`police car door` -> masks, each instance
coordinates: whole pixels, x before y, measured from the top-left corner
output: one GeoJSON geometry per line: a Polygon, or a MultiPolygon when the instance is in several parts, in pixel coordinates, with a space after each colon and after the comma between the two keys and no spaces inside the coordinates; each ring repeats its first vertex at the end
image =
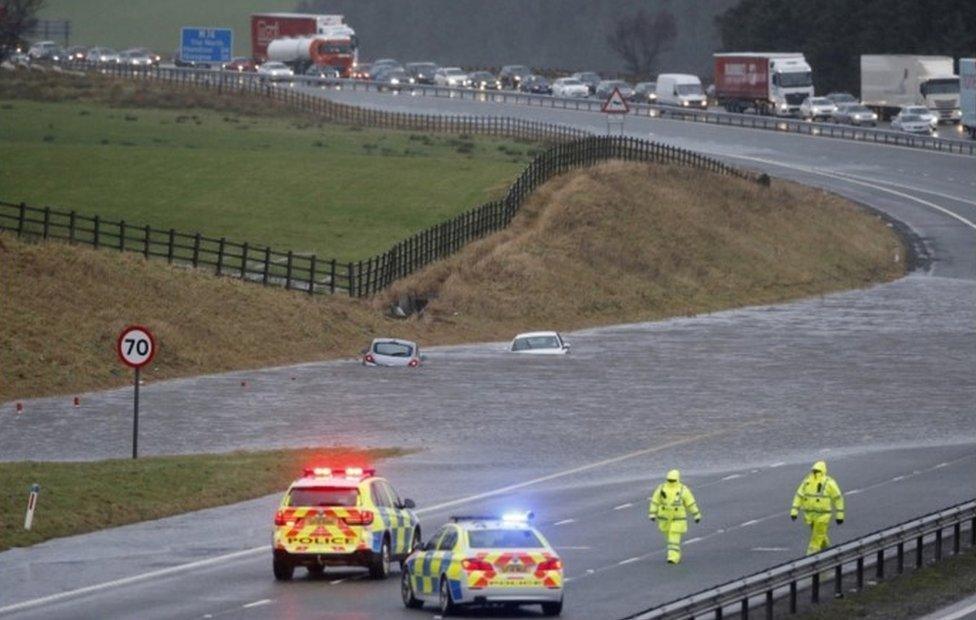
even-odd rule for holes
{"type": "Polygon", "coordinates": [[[447,529],[445,526],[437,530],[423,547],[423,551],[408,565],[413,581],[414,591],[420,594],[431,595],[437,592],[438,585],[431,572],[432,563],[438,548],[438,544],[447,529]]]}
{"type": "Polygon", "coordinates": [[[370,483],[370,491],[377,514],[384,530],[389,532],[390,540],[391,554],[395,555],[397,551],[396,529],[392,526],[395,519],[393,508],[393,503],[382,481],[375,480],[370,483]]]}
{"type": "Polygon", "coordinates": [[[391,551],[393,555],[403,557],[411,551],[411,540],[413,533],[412,523],[409,513],[402,506],[402,502],[390,483],[386,481],[379,481],[380,486],[386,491],[390,507],[389,512],[389,524],[391,532],[392,547],[391,551]]]}

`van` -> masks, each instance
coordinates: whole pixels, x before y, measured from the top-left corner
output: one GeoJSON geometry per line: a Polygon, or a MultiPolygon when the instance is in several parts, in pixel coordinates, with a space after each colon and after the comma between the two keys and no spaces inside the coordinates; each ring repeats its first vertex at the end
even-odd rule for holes
{"type": "Polygon", "coordinates": [[[656,85],[657,104],[703,109],[707,108],[707,99],[704,93],[700,79],[696,75],[682,74],[659,74],[656,85]]]}

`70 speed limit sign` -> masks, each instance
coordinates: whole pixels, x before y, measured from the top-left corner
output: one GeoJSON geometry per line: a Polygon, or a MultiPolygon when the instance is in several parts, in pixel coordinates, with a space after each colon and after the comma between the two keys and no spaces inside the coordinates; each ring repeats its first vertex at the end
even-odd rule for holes
{"type": "Polygon", "coordinates": [[[124,329],[119,336],[116,345],[116,349],[119,359],[125,364],[133,368],[141,368],[152,360],[156,351],[156,344],[153,336],[147,328],[137,325],[133,325],[124,329]]]}

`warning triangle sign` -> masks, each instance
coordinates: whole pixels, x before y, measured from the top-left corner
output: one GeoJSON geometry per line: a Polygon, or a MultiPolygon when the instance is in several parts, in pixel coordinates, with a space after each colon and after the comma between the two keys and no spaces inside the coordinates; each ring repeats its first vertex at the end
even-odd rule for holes
{"type": "Polygon", "coordinates": [[[629,106],[617,88],[614,89],[601,108],[602,112],[610,114],[625,114],[629,112],[629,106]]]}

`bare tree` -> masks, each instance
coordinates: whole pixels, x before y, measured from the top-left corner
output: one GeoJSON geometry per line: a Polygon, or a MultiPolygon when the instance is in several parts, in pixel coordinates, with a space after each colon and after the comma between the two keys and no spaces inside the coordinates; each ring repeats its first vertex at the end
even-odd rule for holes
{"type": "Polygon", "coordinates": [[[620,17],[606,38],[608,46],[623,60],[627,71],[638,77],[651,77],[656,66],[657,59],[661,53],[671,48],[678,32],[675,17],[669,10],[663,8],[657,11],[652,18],[642,7],[635,15],[620,17]]]}
{"type": "Polygon", "coordinates": [[[25,42],[22,35],[36,23],[36,15],[43,5],[45,0],[0,0],[0,59],[4,58],[25,42]]]}

